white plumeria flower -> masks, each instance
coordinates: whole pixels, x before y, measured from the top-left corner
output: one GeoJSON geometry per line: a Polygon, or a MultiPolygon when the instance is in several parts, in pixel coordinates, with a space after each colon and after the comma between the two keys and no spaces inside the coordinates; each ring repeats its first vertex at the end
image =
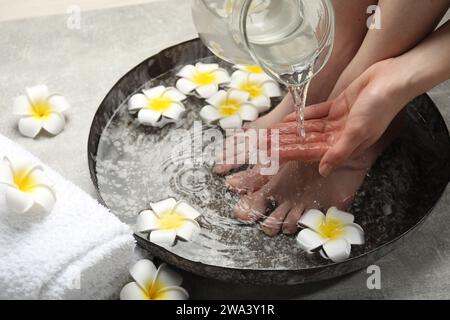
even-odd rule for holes
{"type": "Polygon", "coordinates": [[[208,64],[198,63],[195,65],[187,65],[181,69],[177,76],[182,77],[176,82],[176,87],[185,94],[188,94],[195,90],[202,98],[209,98],[218,92],[220,84],[229,83],[230,79],[228,72],[217,64],[208,64]]]}
{"type": "Polygon", "coordinates": [[[152,242],[161,245],[168,245],[173,246],[177,237],[185,241],[190,241],[195,234],[199,233],[201,229],[196,220],[200,215],[198,211],[185,202],[183,201],[177,202],[173,197],[159,202],[150,204],[151,210],[145,210],[140,213],[137,219],[136,231],[141,232],[150,232],[149,239],[152,242]]]}
{"type": "Polygon", "coordinates": [[[53,135],[57,135],[62,132],[65,126],[65,119],[63,113],[65,111],[70,107],[66,99],[62,96],[58,94],[49,94],[48,86],[42,85],[37,86],[26,89],[26,95],[18,96],[14,102],[13,113],[21,118],[19,121],[19,130],[25,137],[35,138],[43,128],[47,132],[53,135]]]}
{"type": "Polygon", "coordinates": [[[281,96],[281,90],[277,82],[264,73],[260,74],[238,70],[232,75],[232,80],[229,87],[242,91],[250,93],[250,102],[258,109],[259,113],[269,110],[271,106],[271,98],[281,96]]]}
{"type": "MultiPolygon", "coordinates": [[[[246,73],[262,74],[266,74],[262,68],[258,65],[235,65],[234,68],[241,72],[246,73]]],[[[233,75],[237,75],[238,73],[239,72],[235,72],[232,76],[233,78],[233,75]]]]}
{"type": "Polygon", "coordinates": [[[47,213],[52,210],[56,201],[56,196],[52,188],[52,183],[45,174],[42,166],[33,162],[26,158],[11,159],[5,156],[0,162],[0,185],[6,186],[6,191],[5,198],[9,209],[16,213],[47,213]]]}
{"type": "Polygon", "coordinates": [[[259,114],[258,109],[253,104],[249,102],[250,93],[234,89],[231,89],[227,91],[222,90],[206,101],[210,104],[201,109],[200,116],[207,124],[215,124],[218,122],[219,126],[225,129],[237,129],[242,128],[243,121],[253,121],[257,119],[259,114]]]}
{"type": "Polygon", "coordinates": [[[342,262],[349,258],[351,251],[351,245],[360,245],[364,244],[364,231],[358,224],[354,223],[354,216],[348,212],[341,211],[334,207],[330,207],[325,216],[321,211],[314,209],[307,212],[299,219],[299,225],[306,227],[297,235],[297,240],[304,251],[311,252],[316,249],[321,248],[320,252],[324,258],[328,258],[335,262],[342,262]]]}
{"type": "Polygon", "coordinates": [[[177,122],[185,111],[185,106],[180,102],[186,99],[186,96],[176,89],[171,87],[167,88],[163,86],[158,86],[153,88],[143,90],[143,94],[139,93],[132,96],[129,101],[129,111],[133,113],[138,111],[138,121],[142,124],[160,128],[169,123],[177,122]]]}
{"type": "Polygon", "coordinates": [[[185,300],[189,298],[189,296],[186,290],[180,287],[183,280],[181,276],[173,271],[165,264],[161,264],[157,270],[156,266],[150,260],[144,259],[137,262],[130,270],[130,274],[135,281],[124,286],[120,293],[120,300],[185,300]]]}

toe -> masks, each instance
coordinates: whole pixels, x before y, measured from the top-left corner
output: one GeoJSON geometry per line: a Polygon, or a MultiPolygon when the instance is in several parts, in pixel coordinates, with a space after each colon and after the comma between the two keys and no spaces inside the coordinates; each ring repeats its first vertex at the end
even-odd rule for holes
{"type": "Polygon", "coordinates": [[[265,216],[268,200],[262,192],[257,192],[252,194],[242,197],[237,205],[234,210],[234,214],[235,218],[241,221],[246,222],[254,222],[260,219],[265,216]]]}
{"type": "Polygon", "coordinates": [[[254,168],[228,176],[226,180],[227,186],[229,190],[236,193],[245,194],[254,192],[258,190],[270,180],[270,176],[261,175],[259,166],[254,167],[254,168]]]}
{"type": "Polygon", "coordinates": [[[291,209],[291,205],[289,202],[285,202],[276,208],[268,218],[262,223],[261,228],[264,233],[271,237],[276,236],[280,231],[287,214],[291,209]]]}
{"type": "Polygon", "coordinates": [[[213,172],[219,175],[225,175],[231,171],[235,169],[239,168],[244,165],[242,164],[218,164],[214,166],[212,170],[213,172]]]}
{"type": "Polygon", "coordinates": [[[283,233],[289,235],[293,234],[298,230],[298,226],[297,223],[303,213],[305,208],[304,205],[297,205],[289,211],[285,220],[284,221],[283,225],[282,230],[283,233]]]}

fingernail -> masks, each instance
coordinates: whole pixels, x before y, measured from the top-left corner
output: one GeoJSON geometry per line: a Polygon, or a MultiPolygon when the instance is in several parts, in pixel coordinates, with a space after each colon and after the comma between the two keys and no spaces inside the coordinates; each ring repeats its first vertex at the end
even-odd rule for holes
{"type": "Polygon", "coordinates": [[[325,164],[321,166],[320,165],[319,172],[323,177],[327,177],[331,172],[332,171],[332,167],[328,164],[325,164]]]}

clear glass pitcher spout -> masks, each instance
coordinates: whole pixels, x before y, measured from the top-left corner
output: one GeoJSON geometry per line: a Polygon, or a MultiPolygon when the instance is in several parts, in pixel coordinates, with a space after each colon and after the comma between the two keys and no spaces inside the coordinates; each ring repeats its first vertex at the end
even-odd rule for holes
{"type": "Polygon", "coordinates": [[[192,11],[195,24],[202,40],[209,49],[217,56],[229,62],[236,64],[259,64],[272,76],[284,84],[298,84],[299,80],[308,81],[305,70],[312,66],[312,74],[317,73],[325,63],[329,56],[334,38],[334,13],[331,2],[327,0],[193,0],[192,11]],[[303,73],[302,79],[298,78],[300,73],[303,73]]]}
{"type": "Polygon", "coordinates": [[[321,70],[328,60],[332,51],[335,28],[334,13],[331,0],[194,0],[192,8],[194,21],[201,39],[212,52],[219,57],[231,63],[252,65],[256,63],[270,76],[287,86],[292,94],[297,112],[299,136],[306,137],[304,122],[305,103],[310,79],[321,70]]]}

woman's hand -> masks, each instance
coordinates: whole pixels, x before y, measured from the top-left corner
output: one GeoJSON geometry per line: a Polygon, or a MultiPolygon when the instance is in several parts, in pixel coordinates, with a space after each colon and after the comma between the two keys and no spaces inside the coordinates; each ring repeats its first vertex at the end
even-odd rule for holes
{"type": "Polygon", "coordinates": [[[327,176],[337,167],[347,160],[357,156],[370,147],[381,137],[398,112],[415,96],[408,90],[407,79],[394,58],[373,65],[356,80],[340,95],[334,100],[308,107],[305,113],[305,128],[307,133],[306,138],[299,138],[298,133],[296,115],[292,114],[287,117],[284,122],[273,127],[280,130],[280,160],[291,160],[320,161],[319,170],[322,176],[327,176]]]}

